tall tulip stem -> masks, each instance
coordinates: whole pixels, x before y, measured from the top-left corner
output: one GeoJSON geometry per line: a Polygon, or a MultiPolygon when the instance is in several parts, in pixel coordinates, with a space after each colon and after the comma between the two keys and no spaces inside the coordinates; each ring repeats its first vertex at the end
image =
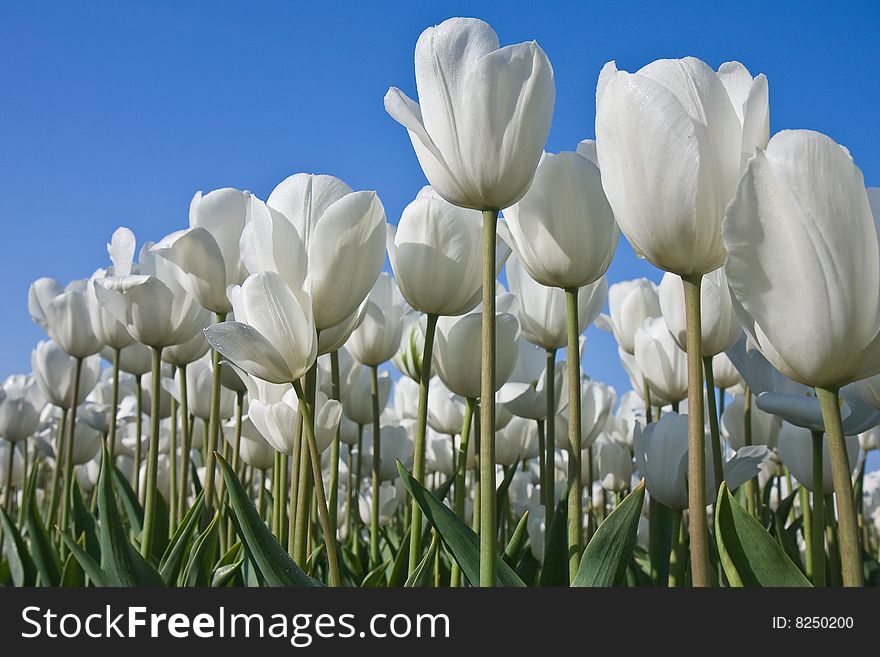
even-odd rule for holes
{"type": "Polygon", "coordinates": [[[707,400],[707,404],[709,412],[709,421],[712,444],[713,466],[716,491],[724,479],[723,461],[716,401],[715,397],[714,376],[712,365],[713,356],[707,356],[703,358],[703,367],[705,375],[707,400]]]}
{"type": "Polygon", "coordinates": [[[70,405],[70,411],[67,442],[65,446],[64,465],[64,473],[61,505],[61,533],[66,533],[69,521],[70,498],[73,475],[73,449],[75,437],[75,429],[77,413],[77,407],[82,369],[83,359],[78,357],[76,360],[70,405]]]}
{"type": "Polygon", "coordinates": [[[182,521],[189,493],[188,479],[190,466],[191,440],[187,379],[186,375],[187,369],[185,364],[178,367],[182,440],[180,475],[177,514],[177,522],[182,521]]]}
{"type": "Polygon", "coordinates": [[[177,461],[178,445],[178,404],[175,398],[171,396],[171,423],[169,440],[168,458],[169,486],[169,537],[173,536],[174,531],[177,525],[178,489],[177,461]]]}
{"type": "Polygon", "coordinates": [[[153,533],[156,508],[158,458],[159,454],[160,408],[161,374],[161,357],[162,349],[153,347],[151,351],[152,360],[151,379],[151,429],[147,460],[143,531],[141,545],[141,554],[148,558],[151,553],[154,538],[153,533]]]}
{"type": "MultiPolygon", "coordinates": [[[[544,494],[545,512],[545,526],[550,527],[554,510],[555,500],[555,422],[557,401],[555,397],[555,375],[556,349],[548,349],[546,353],[545,382],[546,397],[545,444],[544,469],[542,485],[547,484],[544,494]]],[[[549,530],[545,535],[545,549],[549,536],[549,530]]]]}
{"type": "Polygon", "coordinates": [[[379,405],[378,374],[378,367],[374,366],[370,368],[371,376],[372,427],[372,489],[370,535],[370,562],[373,568],[379,564],[379,493],[380,483],[379,472],[381,460],[380,412],[379,405]]]}
{"type": "Polygon", "coordinates": [[[812,583],[816,587],[824,587],[826,582],[825,567],[825,550],[824,539],[825,533],[823,481],[824,477],[823,468],[824,464],[823,443],[823,433],[819,431],[812,431],[812,499],[811,530],[808,537],[811,549],[810,554],[812,583]]]}
{"type": "MultiPolygon", "coordinates": [[[[839,388],[817,388],[816,391],[822,411],[830,453],[834,488],[836,495],[838,532],[842,572],[843,585],[847,587],[858,587],[864,585],[864,581],[850,468],[841,421],[839,388]]],[[[814,495],[823,493],[820,488],[814,495]]]]}
{"type": "Polygon", "coordinates": [[[708,540],[708,531],[706,506],[705,439],[703,411],[703,373],[700,293],[702,275],[682,276],[685,302],[687,346],[688,394],[688,490],[690,547],[692,582],[694,587],[706,587],[711,585],[708,540]]]}
{"type": "MultiPolygon", "coordinates": [[[[331,524],[335,532],[338,526],[338,492],[339,464],[341,433],[341,429],[338,425],[331,445],[330,460],[330,469],[328,501],[331,524]]],[[[338,351],[330,352],[331,371],[331,399],[341,401],[340,373],[338,351]]]]}
{"type": "MultiPolygon", "coordinates": [[[[11,441],[8,441],[7,457],[7,461],[5,465],[5,479],[4,506],[7,514],[12,515],[12,487],[13,474],[15,443],[11,441]]],[[[1,548],[3,543],[0,543],[1,548]]]]}
{"type": "Polygon", "coordinates": [[[496,314],[495,293],[496,269],[496,242],[498,210],[483,210],[483,260],[481,350],[481,392],[480,415],[481,434],[479,463],[480,475],[480,587],[494,587],[496,582],[497,534],[496,526],[495,463],[495,356],[496,314]]]}
{"type": "MultiPolygon", "coordinates": [[[[428,407],[429,385],[431,375],[433,346],[438,315],[428,313],[425,334],[422,363],[420,371],[419,393],[413,467],[413,476],[420,484],[424,484],[425,470],[425,454],[428,407]]],[[[415,571],[421,561],[422,511],[417,501],[413,498],[411,506],[411,530],[408,571],[410,575],[415,571]]]]}
{"type": "Polygon", "coordinates": [[[143,401],[142,374],[135,375],[136,393],[136,408],[135,431],[136,437],[134,458],[132,464],[131,484],[139,501],[141,501],[139,481],[139,474],[142,458],[143,410],[143,401]]]}
{"type": "MultiPolygon", "coordinates": [[[[221,363],[220,365],[221,356],[217,349],[212,349],[212,383],[208,432],[206,439],[206,453],[205,474],[203,519],[206,523],[213,514],[211,512],[214,506],[215,454],[220,426],[221,363]]],[[[216,313],[215,318],[215,323],[223,323],[226,317],[225,313],[216,313]]]]}
{"type": "MultiPolygon", "coordinates": [[[[461,433],[454,486],[454,511],[458,517],[464,520],[465,501],[467,496],[466,487],[467,456],[469,449],[469,443],[472,423],[476,402],[475,398],[467,398],[461,433]]],[[[458,587],[461,583],[461,569],[457,562],[453,560],[450,587],[458,587]]]]}
{"type": "Polygon", "coordinates": [[[330,585],[336,587],[341,585],[340,573],[337,556],[337,549],[335,532],[330,523],[329,513],[323,483],[320,453],[318,449],[314,433],[314,422],[311,403],[307,398],[299,381],[292,383],[299,399],[299,407],[302,413],[303,434],[307,443],[316,498],[318,514],[321,525],[328,562],[328,570],[330,585]]]}
{"type": "Polygon", "coordinates": [[[55,441],[55,466],[53,470],[50,490],[49,509],[49,516],[50,522],[54,525],[57,517],[60,479],[65,450],[68,409],[62,408],[55,441]]]}
{"type": "Polygon", "coordinates": [[[112,372],[112,383],[111,402],[108,437],[109,453],[112,458],[115,455],[119,398],[120,348],[113,349],[112,372]]]}
{"type": "MultiPolygon", "coordinates": [[[[565,292],[567,311],[567,361],[568,389],[568,428],[569,450],[568,472],[570,493],[568,497],[568,551],[569,577],[572,582],[578,571],[583,542],[583,522],[581,468],[581,409],[579,331],[578,324],[578,288],[567,288],[565,292]]],[[[592,482],[586,484],[591,487],[592,482]]]]}

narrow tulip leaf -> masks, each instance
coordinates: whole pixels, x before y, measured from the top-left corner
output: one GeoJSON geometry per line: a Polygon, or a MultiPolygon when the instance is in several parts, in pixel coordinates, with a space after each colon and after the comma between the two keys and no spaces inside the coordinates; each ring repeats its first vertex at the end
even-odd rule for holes
{"type": "MultiPolygon", "coordinates": [[[[503,479],[496,489],[496,508],[498,511],[499,517],[503,510],[507,509],[508,492],[511,482],[519,466],[519,461],[518,461],[506,469],[503,479]]],[[[501,524],[499,521],[498,526],[500,536],[501,524]]]]}
{"type": "Polygon", "coordinates": [[[650,562],[650,569],[656,586],[664,587],[668,585],[670,566],[670,560],[674,540],[673,533],[673,510],[652,497],[649,502],[649,547],[648,551],[650,562]]]}
{"type": "Polygon", "coordinates": [[[66,535],[62,535],[61,538],[65,545],[94,586],[99,587],[119,586],[111,581],[108,575],[92,557],[75,541],[66,535]]]}
{"type": "Polygon", "coordinates": [[[7,540],[5,550],[7,555],[9,570],[13,585],[17,587],[32,586],[36,583],[37,568],[18,529],[3,509],[0,507],[0,523],[2,523],[2,532],[7,540]]]}
{"type": "Polygon", "coordinates": [[[585,549],[576,575],[571,585],[577,587],[609,587],[622,584],[625,580],[626,572],[633,555],[645,492],[645,484],[644,479],[603,521],[585,549]]]}
{"type": "Polygon", "coordinates": [[[183,563],[187,560],[191,545],[190,539],[199,522],[201,516],[203,503],[203,493],[199,493],[192,507],[188,510],[171,539],[165,553],[160,561],[159,570],[161,577],[167,586],[176,581],[183,563]]]}
{"type": "Polygon", "coordinates": [[[752,515],[747,512],[731,495],[725,483],[721,485],[715,509],[715,536],[722,566],[731,586],[781,587],[786,586],[809,587],[810,583],[799,569],[785,553],[783,549],[752,515]]]}
{"type": "Polygon", "coordinates": [[[193,487],[195,495],[201,494],[203,489],[198,474],[198,470],[194,462],[190,460],[190,471],[191,471],[189,480],[193,487]]]}
{"type": "Polygon", "coordinates": [[[113,466],[112,473],[112,484],[122,502],[122,504],[129,522],[130,529],[133,536],[138,537],[141,535],[143,528],[144,511],[137,499],[137,495],[122,472],[115,466],[113,466]]]}
{"type": "Polygon", "coordinates": [[[85,585],[83,572],[72,552],[67,557],[63,566],[60,581],[60,586],[64,588],[81,588],[85,585]]]}
{"type": "Polygon", "coordinates": [[[402,587],[405,583],[407,576],[409,552],[410,534],[410,529],[408,528],[402,540],[397,553],[394,559],[388,579],[388,587],[402,587]]]}
{"type": "Polygon", "coordinates": [[[243,557],[238,560],[230,564],[224,565],[219,567],[214,571],[211,582],[211,587],[217,588],[227,586],[231,584],[235,578],[240,572],[245,559],[243,557]]]}
{"type": "Polygon", "coordinates": [[[154,516],[153,529],[152,562],[158,563],[168,546],[169,542],[168,536],[170,527],[169,523],[170,513],[168,505],[165,499],[161,493],[157,490],[155,500],[156,509],[154,516]]]}
{"type": "Polygon", "coordinates": [[[527,536],[527,525],[529,514],[528,509],[520,519],[513,534],[506,547],[503,555],[503,559],[509,566],[514,567],[516,559],[527,536]]]}
{"type": "Polygon", "coordinates": [[[568,506],[567,501],[569,492],[566,486],[554,511],[549,529],[545,526],[545,532],[549,530],[549,536],[546,545],[539,582],[542,587],[554,587],[568,586],[569,578],[567,524],[568,506]]]}
{"type": "Polygon", "coordinates": [[[214,516],[205,529],[197,538],[193,544],[188,562],[180,580],[180,586],[189,587],[208,586],[211,582],[211,575],[216,553],[219,543],[219,513],[215,512],[214,516]]]}
{"type": "Polygon", "coordinates": [[[321,557],[325,548],[324,544],[322,543],[314,547],[312,552],[307,559],[306,568],[306,574],[312,575],[317,569],[321,561],[321,557]]]}
{"type": "MultiPolygon", "coordinates": [[[[438,533],[470,582],[479,582],[479,538],[456,514],[416,481],[398,460],[397,467],[403,483],[406,488],[422,510],[426,519],[438,533]]],[[[497,584],[505,587],[525,587],[524,583],[503,559],[497,559],[497,584]]]]}
{"type": "Polygon", "coordinates": [[[39,574],[42,585],[54,587],[60,585],[61,573],[61,565],[59,556],[49,536],[37,509],[37,505],[34,498],[35,492],[35,486],[31,486],[28,492],[28,502],[25,514],[25,525],[30,543],[30,552],[39,574]]]}
{"type": "Polygon", "coordinates": [[[100,518],[98,537],[101,549],[101,565],[113,582],[119,586],[163,586],[164,582],[159,574],[133,547],[128,541],[116,503],[111,470],[114,469],[105,443],[102,447],[102,462],[98,482],[98,506],[100,518]]]}
{"type": "Polygon", "coordinates": [[[360,585],[361,588],[376,588],[381,587],[384,583],[384,574],[390,562],[386,561],[369,572],[363,580],[360,585]]]}
{"type": "Polygon", "coordinates": [[[72,512],[73,528],[73,536],[78,537],[85,535],[85,549],[94,560],[100,559],[100,550],[95,519],[88,511],[84,503],[79,486],[75,484],[71,486],[70,496],[72,512]]]}
{"type": "Polygon", "coordinates": [[[430,586],[432,571],[438,547],[437,533],[435,532],[427,552],[415,569],[409,576],[404,586],[405,588],[426,587],[430,586]]]}
{"type": "Polygon", "coordinates": [[[231,505],[236,521],[236,528],[252,559],[269,586],[314,587],[324,586],[321,582],[310,577],[301,570],[276,540],[260,517],[250,498],[226,460],[218,455],[217,461],[221,469],[231,505]]]}

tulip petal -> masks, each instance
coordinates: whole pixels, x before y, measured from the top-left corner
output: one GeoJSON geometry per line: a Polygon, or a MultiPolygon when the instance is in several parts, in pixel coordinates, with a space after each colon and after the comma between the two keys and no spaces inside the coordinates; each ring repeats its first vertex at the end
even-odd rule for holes
{"type": "Polygon", "coordinates": [[[214,236],[203,227],[196,227],[171,234],[157,244],[152,250],[174,266],[171,270],[180,285],[203,306],[215,312],[227,313],[231,308],[226,292],[227,280],[227,272],[223,254],[214,236]]]}
{"type": "Polygon", "coordinates": [[[276,186],[267,200],[267,205],[284,215],[296,229],[307,249],[312,239],[312,234],[317,223],[332,204],[352,192],[351,188],[341,180],[333,176],[298,173],[287,178],[276,186]]]}
{"type": "Polygon", "coordinates": [[[292,380],[287,363],[275,347],[257,330],[251,326],[234,321],[216,324],[205,329],[205,337],[222,356],[253,376],[275,384],[287,383],[292,380]]]}
{"type": "Polygon", "coordinates": [[[308,244],[315,322],[319,329],[329,328],[343,321],[355,311],[369,292],[376,280],[384,263],[385,253],[385,210],[375,192],[362,191],[349,194],[330,205],[314,228],[312,239],[308,244]]]}

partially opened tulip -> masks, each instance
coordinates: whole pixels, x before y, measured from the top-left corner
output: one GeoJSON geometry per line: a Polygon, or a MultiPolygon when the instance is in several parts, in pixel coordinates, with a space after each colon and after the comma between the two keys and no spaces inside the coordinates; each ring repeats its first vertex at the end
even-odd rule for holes
{"type": "MultiPolygon", "coordinates": [[[[648,279],[641,278],[615,283],[609,287],[608,296],[610,315],[600,317],[599,327],[612,332],[621,349],[630,354],[634,353],[636,331],[643,326],[645,320],[661,316],[658,286],[648,279]]],[[[641,386],[633,386],[638,391],[641,386]]]]}
{"type": "MultiPolygon", "coordinates": [[[[538,166],[530,188],[523,198],[503,212],[512,237],[512,246],[529,276],[539,284],[564,291],[566,302],[566,344],[569,355],[569,413],[574,420],[568,424],[570,451],[574,456],[569,463],[572,490],[581,490],[579,478],[581,445],[578,385],[580,378],[580,358],[571,355],[579,353],[579,337],[583,330],[580,321],[579,290],[601,279],[609,265],[619,238],[619,230],[602,188],[600,171],[596,163],[578,153],[565,152],[555,155],[545,153],[538,166]]],[[[573,581],[578,569],[582,542],[580,495],[569,495],[569,575],[573,581]]]]}
{"type": "Polygon", "coordinates": [[[635,361],[641,373],[647,381],[651,392],[656,391],[656,396],[675,405],[688,396],[688,383],[686,353],[681,350],[668,330],[663,319],[659,317],[647,320],[642,328],[638,329],[635,335],[635,361]]]}
{"type": "Polygon", "coordinates": [[[610,441],[601,443],[597,451],[596,457],[599,474],[599,480],[606,491],[619,492],[629,487],[633,469],[633,461],[631,452],[628,448],[615,442],[610,441]]]}
{"type": "Polygon", "coordinates": [[[102,305],[124,326],[135,339],[152,349],[152,388],[151,437],[147,464],[144,533],[141,548],[142,554],[149,554],[154,539],[152,522],[155,511],[155,479],[158,455],[161,352],[163,348],[189,341],[205,325],[207,312],[180,285],[167,262],[156,257],[149,242],[141,250],[136,274],[131,262],[115,261],[113,275],[96,281],[95,294],[102,305]]]}
{"type": "Polygon", "coordinates": [[[197,192],[190,203],[189,214],[190,228],[170,234],[155,246],[156,253],[168,262],[180,283],[200,305],[218,315],[224,316],[232,310],[232,304],[227,295],[227,286],[240,284],[248,273],[243,269],[239,247],[241,235],[253,211],[253,205],[260,202],[251,193],[225,187],[208,193],[197,192]]]}
{"type": "Polygon", "coordinates": [[[78,394],[75,401],[72,397],[75,385],[74,378],[76,371],[76,359],[63,351],[53,341],[42,341],[33,349],[31,362],[35,379],[45,398],[56,406],[69,409],[73,403],[79,407],[97,384],[101,369],[101,359],[97,354],[84,358],[80,373],[80,380],[77,389],[78,394]]]}
{"type": "Polygon", "coordinates": [[[495,311],[493,285],[498,212],[523,198],[532,180],[550,128],[555,95],[553,72],[546,55],[534,41],[501,48],[496,33],[487,23],[476,19],[453,18],[424,31],[417,42],[415,55],[416,81],[420,103],[416,103],[395,87],[385,95],[385,109],[408,130],[415,152],[432,187],[446,200],[461,207],[483,211],[483,309],[484,335],[481,422],[484,432],[481,484],[486,489],[481,497],[481,539],[481,586],[495,586],[494,532],[487,529],[495,526],[493,445],[495,371],[494,356],[495,311]]]}
{"type": "MultiPolygon", "coordinates": [[[[321,331],[335,326],[348,318],[356,311],[372,288],[381,270],[385,255],[386,224],[384,207],[374,191],[354,191],[342,181],[332,176],[299,173],[284,179],[271,193],[266,204],[273,215],[279,214],[290,223],[299,237],[305,250],[311,285],[311,296],[316,328],[321,331]]],[[[267,242],[275,246],[278,265],[282,266],[291,256],[283,250],[288,238],[281,240],[266,232],[266,213],[261,211],[261,222],[253,227],[253,242],[267,242]]],[[[246,259],[248,270],[254,274],[253,266],[246,259]]]]}
{"type": "Polygon", "coordinates": [[[603,186],[620,227],[638,254],[660,268],[682,277],[688,330],[689,409],[691,449],[690,549],[694,584],[701,587],[710,584],[704,492],[702,355],[700,334],[700,278],[725,264],[725,245],[721,238],[721,226],[726,206],[734,195],[744,159],[767,144],[769,132],[768,90],[765,76],[754,78],[738,63],[725,63],[717,73],[700,60],[690,57],[678,60],[656,60],[633,74],[618,70],[613,61],[605,65],[598,79],[596,120],[597,150],[603,186]]]}
{"type": "Polygon", "coordinates": [[[830,450],[836,490],[845,585],[860,585],[863,581],[858,544],[858,534],[840,416],[839,391],[843,385],[880,372],[880,249],[876,224],[861,172],[845,149],[823,134],[801,130],[780,132],[750,160],[724,221],[724,242],[729,255],[726,268],[730,288],[740,306],[744,328],[765,357],[783,374],[816,390],[821,403],[830,450]]]}

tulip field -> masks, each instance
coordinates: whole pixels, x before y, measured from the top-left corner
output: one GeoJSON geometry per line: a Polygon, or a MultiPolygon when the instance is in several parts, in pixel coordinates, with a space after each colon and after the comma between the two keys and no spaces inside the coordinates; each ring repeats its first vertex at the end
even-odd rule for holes
{"type": "Polygon", "coordinates": [[[869,468],[880,442],[880,188],[868,188],[850,151],[819,131],[770,131],[769,79],[732,60],[715,69],[695,57],[656,60],[631,73],[609,61],[597,76],[595,135],[564,152],[545,152],[556,105],[555,68],[536,41],[502,46],[492,26],[478,19],[452,18],[414,35],[416,98],[392,86],[383,99],[389,125],[406,130],[428,186],[414,189],[400,217],[389,217],[377,192],[354,189],[334,175],[282,172],[267,198],[231,187],[195,193],[179,230],[167,235],[135,235],[118,217],[106,226],[107,257],[74,281],[34,280],[26,296],[30,316],[47,336],[32,349],[31,372],[9,375],[0,386],[0,585],[19,587],[880,587],[880,471],[869,468]],[[592,325],[613,334],[630,386],[617,391],[593,371],[585,331],[592,325]],[[657,268],[658,279],[608,280],[621,233],[638,256],[657,268]]]}

